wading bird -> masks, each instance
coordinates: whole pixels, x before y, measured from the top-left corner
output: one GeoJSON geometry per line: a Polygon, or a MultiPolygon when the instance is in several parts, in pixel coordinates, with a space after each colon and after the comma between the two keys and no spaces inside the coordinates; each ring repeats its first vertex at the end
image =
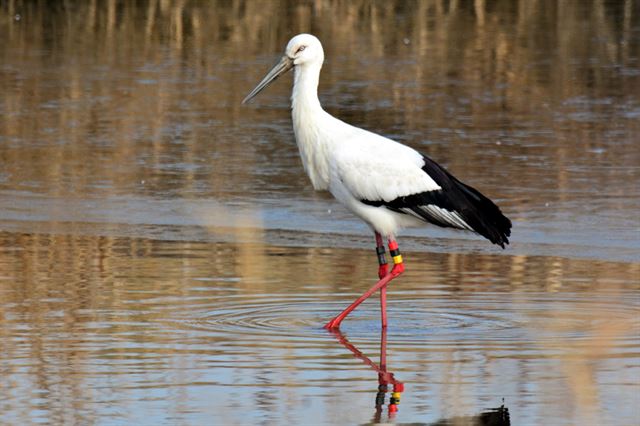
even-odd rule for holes
{"type": "Polygon", "coordinates": [[[280,76],[294,68],[293,88],[291,97],[293,129],[303,165],[315,190],[327,190],[348,209],[367,223],[375,233],[379,281],[342,312],[324,326],[329,329],[338,328],[342,320],[361,303],[375,292],[380,290],[381,320],[383,329],[387,326],[386,303],[386,288],[388,283],[404,272],[404,264],[395,238],[397,231],[404,227],[427,223],[475,232],[503,248],[509,241],[511,223],[494,203],[475,189],[461,182],[434,161],[409,147],[366,130],[352,126],[323,111],[317,93],[320,72],[324,59],[323,47],[315,35],[299,34],[290,40],[281,59],[241,103],[246,103],[280,76]],[[390,271],[386,262],[383,235],[387,238],[393,265],[390,271]]]}

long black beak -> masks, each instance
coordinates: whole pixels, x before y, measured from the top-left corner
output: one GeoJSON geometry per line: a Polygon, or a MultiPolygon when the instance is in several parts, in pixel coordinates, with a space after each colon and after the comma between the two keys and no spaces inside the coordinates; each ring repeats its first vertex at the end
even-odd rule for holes
{"type": "Polygon", "coordinates": [[[294,65],[293,60],[285,55],[281,59],[267,74],[259,84],[246,96],[242,102],[242,105],[246,103],[254,97],[271,83],[291,69],[294,65]]]}

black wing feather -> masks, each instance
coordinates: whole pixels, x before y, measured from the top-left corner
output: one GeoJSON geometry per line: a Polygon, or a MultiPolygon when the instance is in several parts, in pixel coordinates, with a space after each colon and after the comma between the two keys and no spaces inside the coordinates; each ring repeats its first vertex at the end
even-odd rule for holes
{"type": "Polygon", "coordinates": [[[429,222],[442,227],[465,228],[433,212],[430,207],[436,207],[458,215],[469,227],[495,244],[499,245],[503,248],[508,243],[512,225],[510,220],[504,216],[498,206],[474,188],[461,182],[433,160],[425,156],[423,158],[425,163],[422,169],[442,188],[439,190],[429,191],[403,196],[387,202],[383,200],[360,200],[365,204],[373,206],[384,206],[391,210],[402,213],[415,215],[429,222]]]}

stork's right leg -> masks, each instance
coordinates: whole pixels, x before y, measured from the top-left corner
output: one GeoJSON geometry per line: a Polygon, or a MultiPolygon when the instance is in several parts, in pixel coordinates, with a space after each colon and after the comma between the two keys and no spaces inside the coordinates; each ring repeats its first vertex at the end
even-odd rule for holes
{"type": "MultiPolygon", "coordinates": [[[[394,265],[391,271],[383,277],[372,287],[355,301],[341,313],[325,325],[325,328],[330,329],[338,328],[342,320],[359,305],[376,291],[382,289],[386,289],[386,286],[390,281],[404,272],[404,265],[398,247],[397,242],[393,239],[389,237],[389,250],[394,262],[394,265]]],[[[385,294],[384,303],[381,295],[382,324],[383,328],[386,327],[386,292],[385,294]]]]}
{"type": "MultiPolygon", "coordinates": [[[[378,274],[380,279],[382,279],[387,275],[389,270],[387,262],[385,256],[385,249],[383,239],[380,233],[375,232],[376,244],[376,251],[378,259],[379,267],[378,274]]],[[[380,297],[381,319],[381,325],[384,330],[387,326],[386,305],[386,285],[380,288],[380,297]]]]}
{"type": "Polygon", "coordinates": [[[376,251],[378,259],[379,267],[378,274],[380,279],[384,278],[388,273],[388,265],[385,256],[385,249],[383,239],[381,235],[377,232],[375,233],[376,241],[376,251]]]}

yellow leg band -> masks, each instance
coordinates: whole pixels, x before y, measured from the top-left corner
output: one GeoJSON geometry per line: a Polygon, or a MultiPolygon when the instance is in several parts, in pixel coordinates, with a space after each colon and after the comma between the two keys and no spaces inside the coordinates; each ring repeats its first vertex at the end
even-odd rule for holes
{"type": "Polygon", "coordinates": [[[402,256],[400,255],[398,255],[393,257],[394,264],[399,264],[403,262],[402,256]]]}

